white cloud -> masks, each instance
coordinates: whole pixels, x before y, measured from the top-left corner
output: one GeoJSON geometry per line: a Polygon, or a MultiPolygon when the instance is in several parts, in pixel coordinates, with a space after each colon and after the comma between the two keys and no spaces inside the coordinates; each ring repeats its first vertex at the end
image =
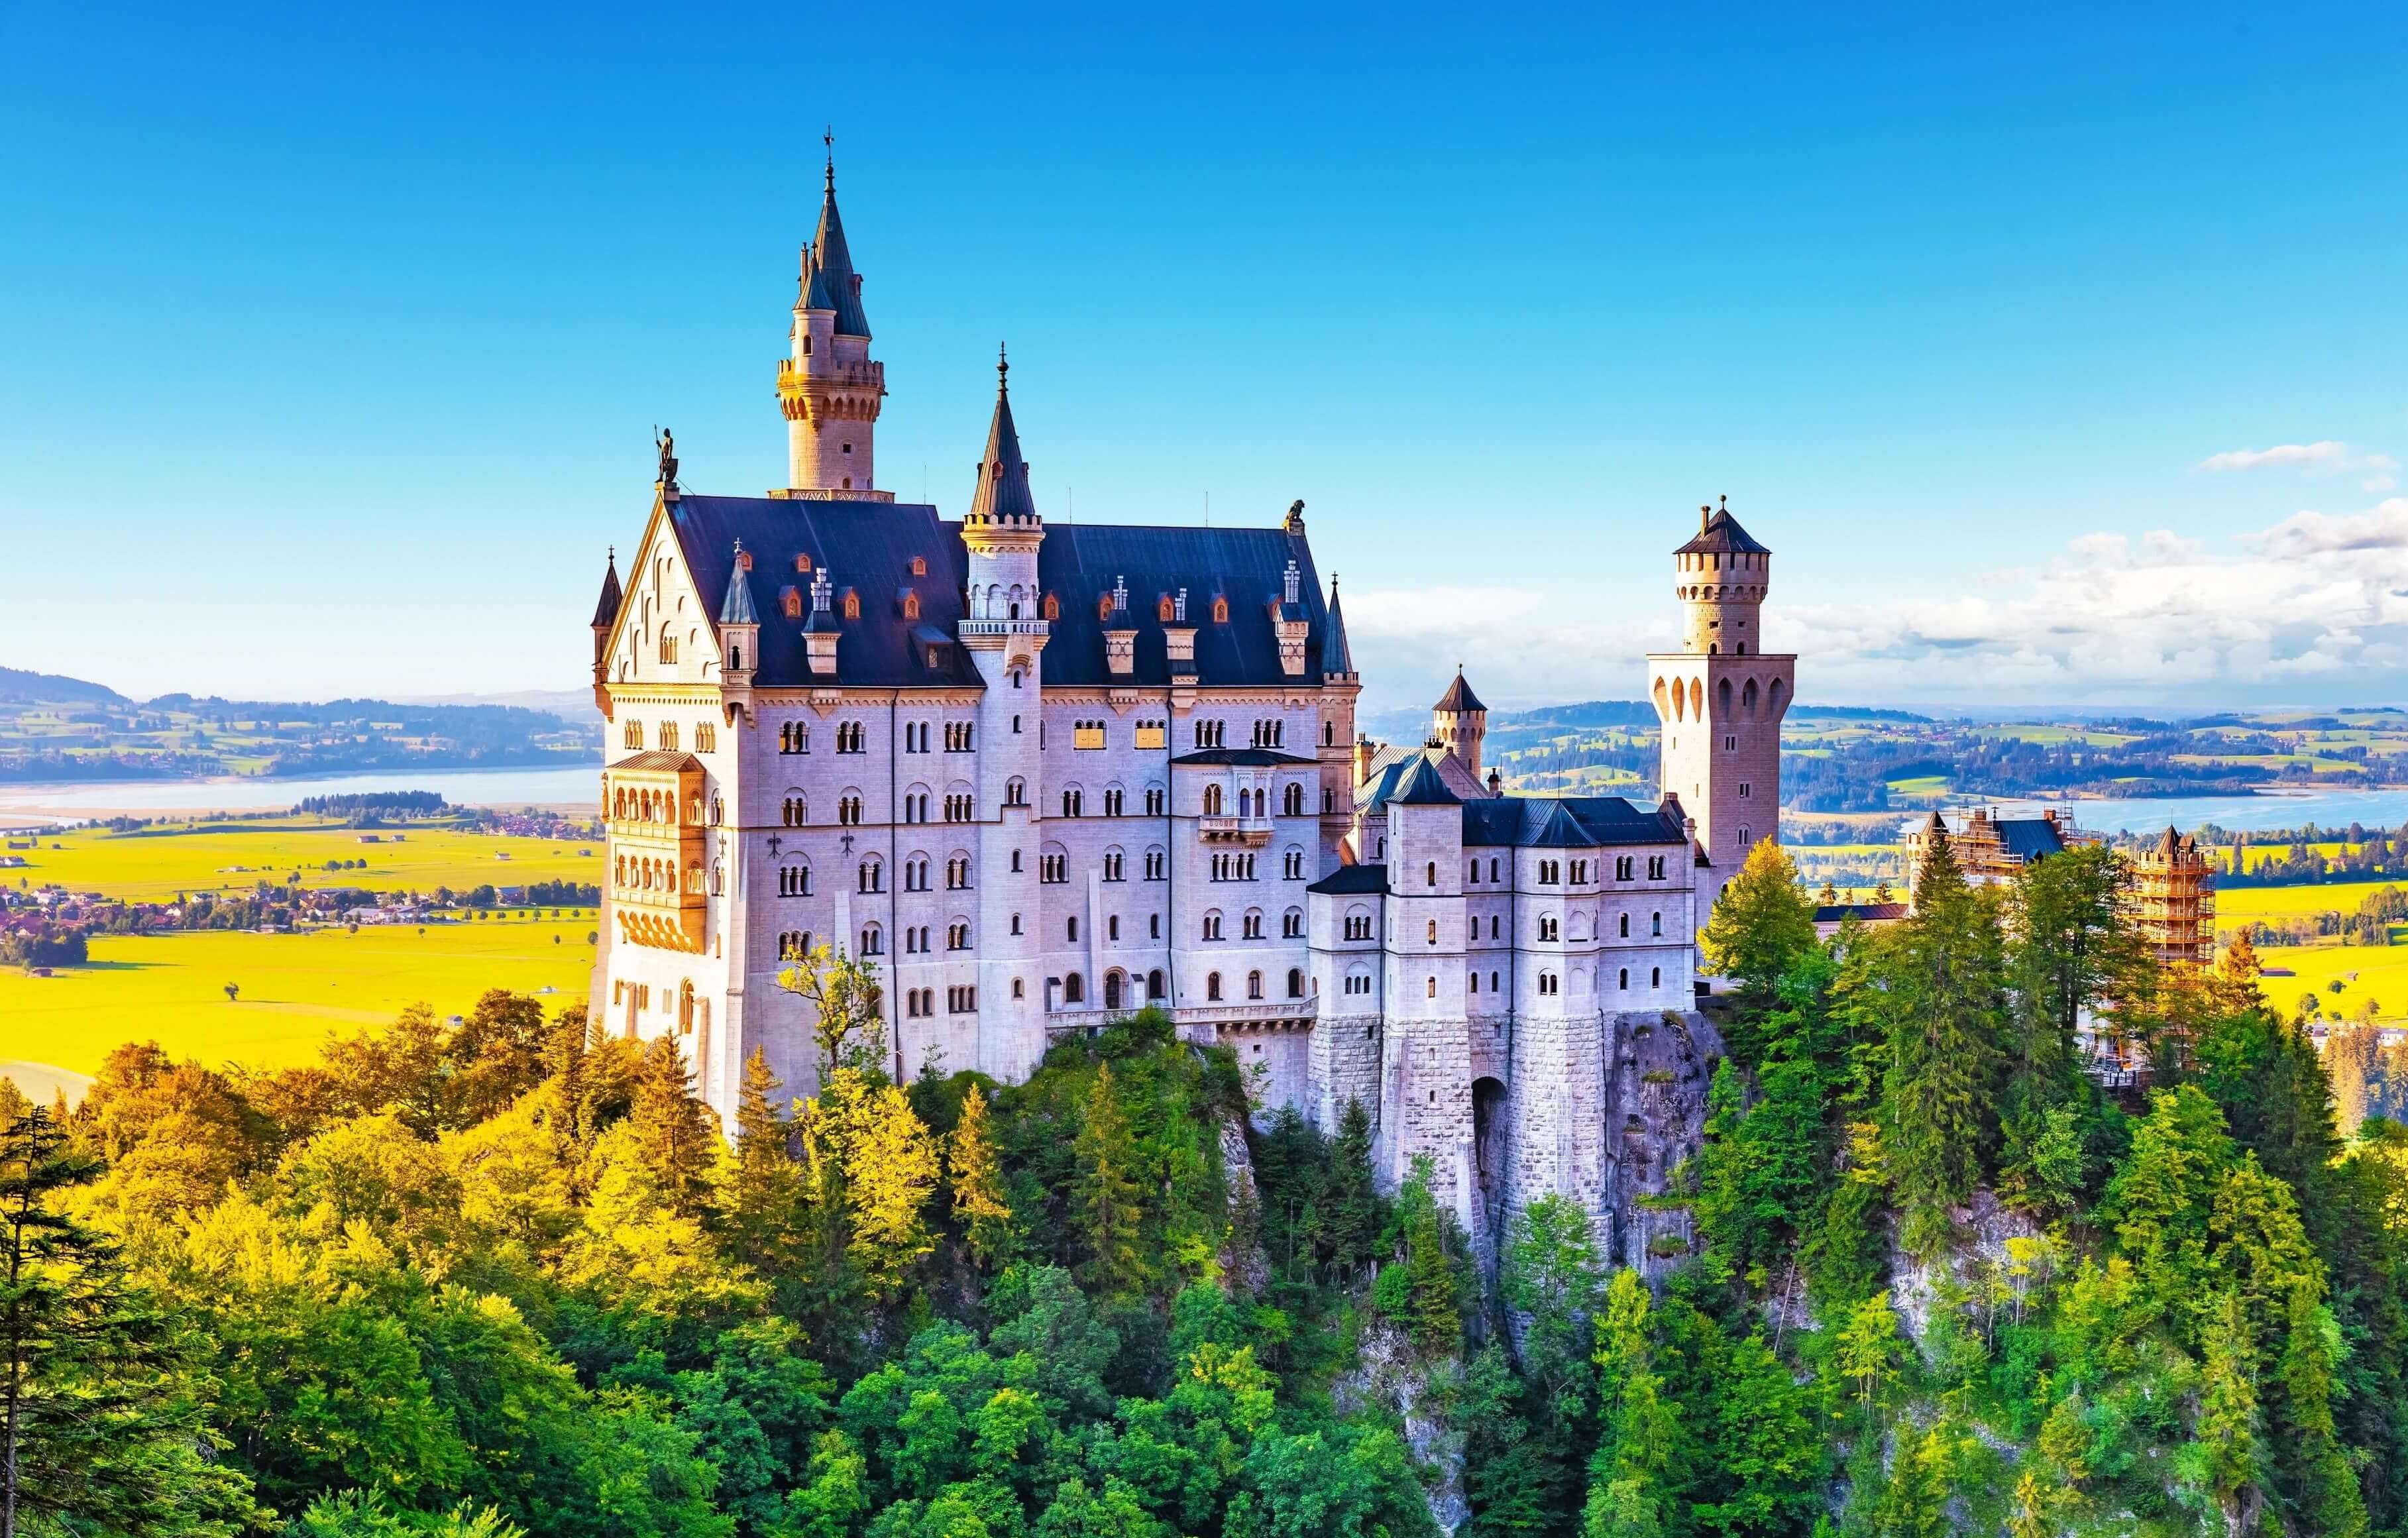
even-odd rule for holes
{"type": "MultiPolygon", "coordinates": [[[[1949,704],[2126,705],[2379,701],[2408,696],[2408,496],[2393,496],[2354,513],[2299,512],[2216,552],[2170,531],[2084,535],[2046,566],[1989,573],[1965,594],[1910,594],[1882,605],[1774,602],[1766,609],[1767,647],[1801,654],[1801,694],[1810,700],[1949,704]]],[[[1433,687],[1461,661],[1492,702],[1529,703],[1637,695],[1641,653],[1671,644],[1676,622],[1670,602],[1639,614],[1559,614],[1536,590],[1455,589],[1347,594],[1347,614],[1362,667],[1381,694],[1433,687]]]]}
{"type": "Polygon", "coordinates": [[[2261,450],[2238,450],[2216,453],[2202,461],[2198,468],[2210,473],[2232,472],[2272,467],[2340,467],[2348,457],[2346,443],[2336,440],[2322,440],[2308,444],[2283,444],[2261,450]]]}
{"type": "Polygon", "coordinates": [[[2297,467],[2314,474],[2359,473],[2361,488],[2373,493],[2396,488],[2399,461],[2381,453],[2354,453],[2341,440],[2320,440],[2313,443],[2278,445],[2261,450],[2238,450],[2216,453],[2202,461],[2196,468],[2208,473],[2230,473],[2266,468],[2297,467]]]}

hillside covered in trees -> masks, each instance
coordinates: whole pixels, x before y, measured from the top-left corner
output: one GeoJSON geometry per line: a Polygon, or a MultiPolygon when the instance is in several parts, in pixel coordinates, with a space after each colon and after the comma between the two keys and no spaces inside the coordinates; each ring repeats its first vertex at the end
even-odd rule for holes
{"type": "Polygon", "coordinates": [[[2342,1142],[2323,1066],[2299,1027],[2263,1002],[2244,946],[2211,975],[2159,975],[2121,927],[2114,851],[2077,849],[2002,888],[1968,888],[1942,853],[1912,922],[1819,943],[1785,859],[1768,843],[1716,909],[1708,947],[1735,987],[1699,1152],[1658,1202],[1686,1211],[1696,1247],[1655,1286],[1601,1264],[1605,1240],[1574,1204],[1542,1199],[1516,1217],[1487,1276],[1423,1180],[1378,1193],[1359,1107],[1327,1138],[1287,1114],[1247,1128],[1247,1079],[1227,1053],[1182,1044],[1154,1013],[1058,1046],[1025,1085],[930,1069],[907,1085],[882,1075],[869,976],[824,954],[789,981],[823,1004],[820,1093],[796,1101],[755,1059],[729,1137],[693,1096],[675,1036],[639,1045],[500,992],[451,1029],[421,1011],[280,1072],[209,1068],[128,1045],[74,1111],[11,1103],[0,1176],[11,1532],[750,1538],[1369,1538],[1377,1534],[2363,1534],[2407,1522],[2408,1134],[2377,1115],[2342,1142]],[[2086,1077],[2076,1030],[2095,1019],[2157,1065],[2150,1092],[2112,1099],[2086,1077]]]}

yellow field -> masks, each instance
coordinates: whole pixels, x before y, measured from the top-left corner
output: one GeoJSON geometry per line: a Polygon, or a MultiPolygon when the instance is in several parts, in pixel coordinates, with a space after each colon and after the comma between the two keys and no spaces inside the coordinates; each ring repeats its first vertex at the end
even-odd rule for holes
{"type": "Polygon", "coordinates": [[[583,1000],[595,951],[586,939],[595,927],[590,915],[572,921],[510,919],[408,927],[336,929],[290,935],[206,930],[150,937],[100,937],[92,942],[93,964],[39,978],[16,970],[0,970],[0,1057],[89,1075],[109,1049],[123,1042],[155,1039],[175,1056],[272,1067],[309,1060],[329,1030],[386,1023],[406,1005],[423,1000],[441,1015],[465,1013],[484,990],[496,987],[542,996],[548,1011],[583,1000]],[[239,1001],[229,1003],[222,990],[228,982],[240,985],[239,1001]]]}
{"type": "Polygon", "coordinates": [[[352,886],[375,890],[414,888],[427,893],[443,884],[461,891],[487,882],[499,886],[556,880],[599,884],[599,844],[436,830],[404,829],[404,842],[384,831],[377,844],[362,843],[363,833],[349,828],[274,826],[248,829],[239,823],[216,823],[194,832],[114,834],[104,828],[80,829],[41,839],[39,849],[14,852],[28,860],[27,868],[0,870],[10,885],[59,884],[73,891],[158,900],[198,890],[250,891],[262,878],[280,884],[297,868],[305,887],[352,886]],[[366,860],[365,868],[324,870],[328,861],[366,860]]]}
{"type": "Polygon", "coordinates": [[[2376,1001],[2380,1017],[2389,1022],[2408,1014],[2408,946],[2375,948],[2334,944],[2305,948],[2262,947],[2258,950],[2261,967],[2292,970],[2297,977],[2259,977],[2259,987],[2270,1003],[2287,1014],[2294,1012],[2301,995],[2314,990],[2327,1014],[2356,1015],[2370,998],[2376,1001]],[[2336,978],[2344,981],[2344,989],[2338,997],[2325,990],[2336,978]]]}
{"type": "Polygon", "coordinates": [[[2227,888],[2215,892],[2216,920],[2219,927],[2232,927],[2257,918],[2291,917],[2329,911],[2353,915],[2367,898],[2387,884],[2408,889],[2408,881],[2377,881],[2290,886],[2227,888]]]}

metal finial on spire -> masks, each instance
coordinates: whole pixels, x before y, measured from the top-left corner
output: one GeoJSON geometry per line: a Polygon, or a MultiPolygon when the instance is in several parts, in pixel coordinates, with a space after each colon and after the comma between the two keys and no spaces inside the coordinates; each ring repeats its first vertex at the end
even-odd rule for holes
{"type": "Polygon", "coordinates": [[[1718,501],[1721,510],[1727,510],[1727,495],[1723,495],[1718,497],[1718,501]]]}
{"type": "Polygon", "coordinates": [[[831,123],[824,128],[824,144],[826,148],[826,160],[825,176],[827,188],[831,193],[833,189],[833,131],[831,123]]]}
{"type": "Polygon", "coordinates": [[[998,381],[999,393],[1008,394],[1008,379],[1009,366],[1005,344],[999,341],[998,348],[998,381]]]}

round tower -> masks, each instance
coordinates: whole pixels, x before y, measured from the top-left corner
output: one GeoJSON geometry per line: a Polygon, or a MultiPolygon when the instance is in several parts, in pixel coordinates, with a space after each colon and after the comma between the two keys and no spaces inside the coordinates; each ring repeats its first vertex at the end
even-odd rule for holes
{"type": "Polygon", "coordinates": [[[1487,711],[1469,686],[1459,664],[1457,676],[1433,709],[1433,738],[1452,756],[1466,766],[1474,780],[1480,779],[1487,711]]]}
{"type": "Polygon", "coordinates": [[[1683,651],[1693,654],[1745,655],[1761,652],[1759,609],[1769,586],[1770,551],[1746,534],[1727,513],[1727,497],[1721,510],[1701,507],[1699,535],[1676,552],[1676,592],[1683,604],[1683,651]]]}
{"type": "Polygon", "coordinates": [[[790,338],[790,356],[778,365],[778,395],[789,433],[789,493],[836,498],[891,500],[891,494],[874,493],[874,433],[884,397],[882,365],[868,356],[870,332],[861,302],[862,280],[853,266],[836,203],[831,156],[819,223],[812,242],[804,248],[790,338]]]}

